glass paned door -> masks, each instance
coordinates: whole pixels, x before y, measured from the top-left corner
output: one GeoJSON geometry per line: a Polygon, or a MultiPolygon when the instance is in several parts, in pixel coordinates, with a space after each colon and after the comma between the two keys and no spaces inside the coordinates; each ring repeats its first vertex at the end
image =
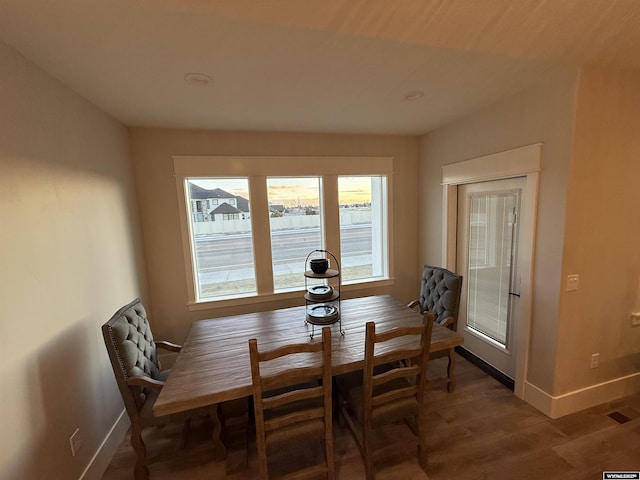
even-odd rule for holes
{"type": "Polygon", "coordinates": [[[513,379],[515,375],[517,354],[515,344],[518,326],[519,298],[518,248],[520,224],[519,218],[525,183],[523,178],[510,179],[459,185],[458,190],[458,215],[457,236],[458,250],[455,270],[463,275],[463,291],[461,297],[458,321],[458,332],[464,336],[464,348],[513,379]]]}
{"type": "Polygon", "coordinates": [[[516,294],[513,282],[517,276],[514,270],[517,264],[514,260],[517,256],[517,235],[516,222],[520,193],[520,190],[496,193],[477,193],[470,196],[468,271],[467,327],[478,333],[486,336],[508,349],[509,331],[509,319],[512,294],[516,294]]]}

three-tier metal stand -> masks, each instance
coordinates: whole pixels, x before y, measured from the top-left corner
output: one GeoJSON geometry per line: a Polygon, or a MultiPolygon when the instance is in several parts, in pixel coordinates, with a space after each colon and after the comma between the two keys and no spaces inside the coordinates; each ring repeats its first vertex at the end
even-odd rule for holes
{"type": "Polygon", "coordinates": [[[314,335],[314,329],[315,325],[322,326],[331,325],[338,322],[341,335],[345,334],[342,328],[340,307],[341,287],[341,278],[340,267],[336,257],[328,250],[317,249],[310,252],[306,257],[304,274],[305,280],[306,323],[312,325],[311,339],[314,335]],[[317,273],[310,269],[310,260],[314,258],[325,258],[330,261],[330,267],[323,273],[317,273]]]}

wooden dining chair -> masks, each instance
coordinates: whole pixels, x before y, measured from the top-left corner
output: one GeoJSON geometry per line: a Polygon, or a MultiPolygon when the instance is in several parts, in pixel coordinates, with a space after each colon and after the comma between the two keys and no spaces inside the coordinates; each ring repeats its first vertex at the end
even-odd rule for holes
{"type": "Polygon", "coordinates": [[[325,326],[322,331],[322,342],[312,338],[309,343],[291,344],[268,351],[259,352],[256,338],[249,340],[256,430],[256,439],[261,479],[268,480],[268,451],[290,445],[294,456],[300,444],[311,439],[324,439],[324,463],[311,466],[290,474],[286,478],[316,478],[323,473],[329,480],[334,478],[334,467],[332,425],[331,368],[331,329],[325,326]]]}
{"type": "MultiPolygon", "coordinates": [[[[442,267],[424,265],[419,299],[414,300],[407,305],[410,308],[418,308],[421,314],[430,311],[434,313],[436,322],[456,332],[463,278],[461,275],[456,274],[442,267]]],[[[431,352],[430,359],[448,357],[447,373],[445,377],[431,380],[432,385],[446,383],[449,392],[453,392],[455,388],[454,368],[455,364],[455,347],[446,350],[431,352]]]]}
{"type": "MultiPolygon", "coordinates": [[[[178,422],[184,424],[183,441],[184,443],[191,419],[210,415],[214,421],[214,441],[219,438],[216,428],[222,428],[218,422],[218,415],[246,423],[248,418],[246,402],[240,401],[227,402],[207,408],[192,409],[178,414],[162,416],[155,416],[152,409],[168,375],[170,370],[162,370],[157,350],[161,348],[178,353],[182,346],[170,342],[154,340],[146,311],[140,299],[136,299],[121,308],[101,327],[106,347],[117,383],[131,424],[131,444],[136,454],[134,476],[135,480],[145,480],[149,478],[149,466],[151,459],[147,458],[147,452],[142,433],[144,428],[178,422]]],[[[220,444],[221,456],[224,455],[224,445],[220,444]]]]}
{"type": "Polygon", "coordinates": [[[427,465],[425,432],[423,422],[425,392],[427,383],[426,370],[428,365],[430,345],[434,316],[432,312],[426,312],[421,325],[394,328],[388,331],[376,332],[375,322],[367,322],[366,327],[364,362],[364,370],[336,377],[340,415],[352,432],[364,461],[367,480],[374,480],[374,451],[372,447],[372,429],[404,419],[416,435],[418,442],[418,457],[421,467],[425,470],[427,465]]]}

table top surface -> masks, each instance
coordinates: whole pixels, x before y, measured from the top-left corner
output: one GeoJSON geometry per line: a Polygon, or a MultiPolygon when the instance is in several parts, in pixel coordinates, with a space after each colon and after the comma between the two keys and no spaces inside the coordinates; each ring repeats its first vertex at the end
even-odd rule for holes
{"type": "MultiPolygon", "coordinates": [[[[269,350],[292,343],[304,343],[321,340],[321,327],[316,325],[314,339],[310,338],[312,325],[305,323],[306,306],[290,308],[197,321],[193,323],[173,368],[153,408],[155,415],[165,415],[251,395],[252,387],[248,343],[249,338],[257,338],[259,350],[269,350]]],[[[364,362],[365,325],[369,321],[376,321],[376,331],[384,331],[395,327],[421,324],[422,316],[389,295],[357,298],[341,301],[341,319],[344,336],[339,333],[339,322],[332,325],[332,374],[337,375],[362,369],[364,362]]],[[[431,343],[431,351],[445,350],[464,343],[462,336],[447,328],[434,324],[431,343]]]]}

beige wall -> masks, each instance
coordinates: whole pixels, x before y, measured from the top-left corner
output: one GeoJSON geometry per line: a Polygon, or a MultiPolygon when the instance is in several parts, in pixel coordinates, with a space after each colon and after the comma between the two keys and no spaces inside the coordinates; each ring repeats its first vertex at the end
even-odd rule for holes
{"type": "Polygon", "coordinates": [[[575,134],[569,181],[562,275],[580,274],[579,291],[566,293],[561,289],[558,328],[558,351],[556,357],[554,393],[562,394],[640,372],[640,327],[631,327],[630,313],[640,309],[640,187],[640,74],[609,70],[583,69],[579,82],[575,134]],[[600,353],[600,366],[596,369],[590,369],[590,358],[593,353],[600,353]]]}
{"type": "Polygon", "coordinates": [[[561,282],[567,183],[571,145],[577,71],[558,71],[536,87],[502,100],[483,110],[421,137],[419,170],[420,186],[420,216],[419,249],[421,262],[442,264],[442,207],[441,166],[536,143],[543,143],[542,151],[534,274],[531,344],[527,380],[546,392],[552,393],[555,371],[556,340],[558,335],[559,292],[561,282]]]}
{"type": "Polygon", "coordinates": [[[631,326],[630,312],[640,310],[640,208],[640,191],[637,187],[640,171],[640,74],[588,68],[577,72],[562,72],[534,88],[505,99],[482,111],[422,137],[420,144],[421,224],[419,247],[421,260],[441,263],[441,229],[433,227],[441,224],[441,190],[438,186],[441,166],[460,161],[538,142],[543,143],[534,270],[534,292],[527,382],[540,390],[529,390],[534,403],[554,417],[638,390],[640,328],[631,326]],[[579,291],[564,292],[567,274],[580,274],[579,291]],[[600,366],[594,370],[589,367],[592,353],[600,353],[600,366]]]}
{"type": "Polygon", "coordinates": [[[0,479],[78,479],[123,409],[99,328],[120,305],[145,292],[141,247],[126,129],[0,42],[0,273],[0,337],[3,341],[0,364],[2,445],[0,449],[0,479]],[[76,458],[70,455],[69,437],[79,426],[83,445],[76,458]]]}
{"type": "MultiPolygon", "coordinates": [[[[0,332],[4,341],[0,365],[3,388],[0,415],[6,433],[0,451],[0,478],[79,478],[123,409],[100,333],[100,325],[121,305],[141,295],[152,311],[156,336],[181,340],[193,320],[258,308],[274,308],[273,302],[237,308],[188,311],[176,191],[170,155],[392,156],[396,158],[393,188],[394,256],[395,285],[359,293],[391,293],[403,301],[416,297],[421,263],[441,263],[441,165],[539,142],[543,143],[531,342],[528,381],[553,396],[637,372],[640,367],[638,349],[640,329],[630,327],[629,313],[640,309],[640,209],[640,191],[635,184],[640,175],[640,77],[636,74],[586,69],[579,78],[574,71],[560,72],[544,83],[418,139],[411,137],[193,131],[134,129],[130,131],[140,211],[138,215],[126,129],[7,47],[0,43],[0,272],[0,332]],[[84,446],[77,457],[70,456],[68,437],[79,426],[84,446]],[[563,293],[563,278],[570,273],[580,273],[580,291],[563,293]],[[589,356],[600,352],[601,367],[588,369],[589,356]],[[148,262],[149,286],[147,293],[144,258],[148,262]]],[[[288,306],[301,301],[288,300],[274,306],[288,306]]]]}
{"type": "Polygon", "coordinates": [[[358,295],[381,293],[390,293],[403,300],[408,300],[418,295],[419,285],[415,266],[417,254],[417,180],[415,174],[417,170],[417,139],[413,137],[329,135],[313,134],[166,130],[154,129],[131,129],[132,151],[135,167],[149,279],[154,328],[161,335],[180,342],[185,336],[192,321],[255,310],[292,306],[302,303],[302,299],[279,300],[257,304],[193,311],[188,311],[186,279],[178,211],[179,203],[173,171],[172,155],[250,156],[391,156],[395,158],[393,181],[394,266],[395,282],[393,286],[358,292],[358,295]]]}

